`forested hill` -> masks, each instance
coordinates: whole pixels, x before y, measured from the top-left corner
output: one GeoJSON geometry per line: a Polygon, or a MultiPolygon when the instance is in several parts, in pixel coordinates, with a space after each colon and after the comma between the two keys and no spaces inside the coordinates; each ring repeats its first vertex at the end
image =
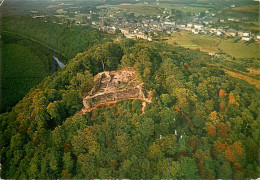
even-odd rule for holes
{"type": "Polygon", "coordinates": [[[80,179],[87,178],[117,178],[146,179],[150,178],[209,179],[215,178],[230,179],[257,178],[259,174],[258,142],[259,138],[259,115],[258,92],[255,87],[226,75],[223,71],[206,65],[212,58],[200,52],[154,42],[123,40],[118,44],[111,42],[93,47],[87,51],[79,54],[69,62],[65,68],[53,75],[46,78],[30,93],[25,96],[11,111],[0,116],[1,128],[1,150],[2,178],[36,179],[63,178],[69,179],[74,178],[80,179]],[[119,69],[126,67],[134,67],[138,78],[145,83],[147,89],[153,91],[153,102],[147,105],[143,115],[141,101],[137,100],[129,100],[120,102],[110,106],[104,106],[84,115],[80,115],[83,97],[93,86],[93,76],[100,72],[119,69]]]}
{"type": "MultiPolygon", "coordinates": [[[[2,32],[0,41],[1,51],[1,63],[0,61],[1,70],[0,74],[1,80],[0,103],[0,113],[2,113],[11,110],[11,108],[29,92],[31,88],[40,83],[46,76],[51,75],[54,71],[58,70],[58,65],[54,65],[53,55],[54,53],[53,50],[49,49],[42,45],[33,41],[31,41],[26,38],[10,33],[2,32]]],[[[63,63],[67,61],[64,57],[57,53],[55,54],[63,63]]]]}
{"type": "Polygon", "coordinates": [[[64,24],[62,25],[58,24],[57,19],[49,17],[45,19],[33,19],[32,17],[24,15],[25,16],[5,16],[1,17],[1,21],[2,31],[13,32],[25,36],[42,44],[50,48],[51,48],[65,56],[67,59],[71,59],[76,56],[77,53],[83,52],[87,50],[94,45],[105,42],[110,41],[112,36],[104,32],[100,32],[99,30],[89,27],[75,26],[76,25],[64,24]]]}
{"type": "Polygon", "coordinates": [[[45,19],[34,19],[28,15],[12,16],[7,16],[3,14],[1,17],[1,28],[0,26],[1,36],[0,43],[2,48],[1,51],[1,55],[2,59],[1,64],[2,69],[1,74],[2,85],[0,95],[1,102],[0,105],[0,113],[8,111],[21,99],[28,93],[30,89],[43,80],[45,77],[54,73],[54,64],[53,55],[55,50],[55,55],[65,64],[72,58],[76,56],[77,53],[85,51],[97,44],[112,41],[113,35],[108,35],[108,34],[89,27],[81,27],[73,25],[64,24],[62,25],[55,23],[55,18],[49,17],[45,19]],[[65,58],[59,55],[59,53],[66,57],[65,58]]]}

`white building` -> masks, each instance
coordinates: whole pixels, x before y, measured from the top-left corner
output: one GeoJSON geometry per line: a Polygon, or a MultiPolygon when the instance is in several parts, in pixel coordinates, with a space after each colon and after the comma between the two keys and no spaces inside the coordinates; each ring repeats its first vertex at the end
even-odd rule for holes
{"type": "Polygon", "coordinates": [[[221,31],[217,31],[216,34],[216,35],[221,36],[223,33],[221,31]]]}
{"type": "Polygon", "coordinates": [[[243,33],[243,37],[249,37],[251,34],[252,33],[248,31],[243,33]]]}
{"type": "Polygon", "coordinates": [[[241,30],[238,31],[238,36],[242,37],[244,32],[241,30]]]}
{"type": "Polygon", "coordinates": [[[249,41],[253,38],[251,37],[242,37],[242,40],[247,41],[249,41]]]}
{"type": "Polygon", "coordinates": [[[192,23],[188,23],[187,26],[189,28],[190,28],[194,25],[192,23]]]}
{"type": "Polygon", "coordinates": [[[164,24],[167,25],[175,25],[175,22],[173,22],[165,21],[164,24]]]}
{"type": "Polygon", "coordinates": [[[202,25],[194,25],[194,28],[200,30],[201,30],[205,27],[202,25]]]}

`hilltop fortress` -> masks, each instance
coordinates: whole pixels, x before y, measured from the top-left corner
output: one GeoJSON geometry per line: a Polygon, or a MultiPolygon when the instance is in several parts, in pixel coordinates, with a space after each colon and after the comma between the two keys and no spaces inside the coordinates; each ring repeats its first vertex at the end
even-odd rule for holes
{"type": "Polygon", "coordinates": [[[144,107],[146,102],[151,103],[151,93],[146,90],[144,84],[136,79],[136,75],[134,69],[130,68],[121,70],[101,72],[94,77],[94,86],[87,96],[83,99],[83,103],[85,108],[83,109],[83,113],[89,112],[98,106],[108,104],[115,103],[123,100],[132,99],[138,99],[144,102],[143,105],[144,107]]]}

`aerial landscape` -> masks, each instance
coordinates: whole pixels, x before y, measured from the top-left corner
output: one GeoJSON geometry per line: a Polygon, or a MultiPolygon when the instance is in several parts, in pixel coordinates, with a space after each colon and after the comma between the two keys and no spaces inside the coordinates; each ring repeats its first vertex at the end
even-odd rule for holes
{"type": "Polygon", "coordinates": [[[260,113],[259,99],[260,81],[260,41],[259,0],[4,0],[0,0],[0,131],[0,179],[256,179],[260,178],[260,113]]]}

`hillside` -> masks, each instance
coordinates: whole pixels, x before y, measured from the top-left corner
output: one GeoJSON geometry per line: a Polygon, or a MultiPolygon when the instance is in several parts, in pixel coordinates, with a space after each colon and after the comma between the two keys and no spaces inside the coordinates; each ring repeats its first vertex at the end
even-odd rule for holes
{"type": "MultiPolygon", "coordinates": [[[[138,179],[160,179],[164,178],[193,179],[232,179],[257,178],[259,174],[259,117],[258,90],[244,81],[233,78],[220,69],[206,64],[212,60],[210,56],[197,50],[190,50],[164,43],[150,42],[139,40],[135,41],[123,39],[120,43],[108,43],[97,45],[71,59],[65,67],[54,75],[47,77],[29,93],[9,112],[0,115],[1,131],[1,150],[2,178],[33,179],[39,178],[44,179],[56,178],[63,179],[125,178],[138,179]],[[144,82],[146,91],[151,91],[151,103],[147,103],[145,109],[142,108],[142,100],[130,99],[100,106],[82,115],[83,99],[92,99],[103,91],[108,90],[118,93],[121,86],[124,90],[133,88],[144,82]],[[130,75],[128,80],[112,85],[120,73],[122,79],[130,75]],[[131,77],[135,80],[132,85],[125,82],[131,82],[131,77]]],[[[95,100],[100,101],[104,98],[95,100]]]]}
{"type": "Polygon", "coordinates": [[[53,22],[58,20],[50,16],[45,23],[44,20],[38,19],[34,19],[29,16],[10,16],[6,15],[1,17],[2,22],[1,27],[1,31],[17,33],[28,38],[38,42],[51,49],[55,49],[55,51],[63,55],[67,60],[71,59],[77,55],[75,54],[85,51],[94,45],[106,42],[111,40],[111,36],[108,36],[108,34],[89,27],[80,27],[73,25],[65,24],[61,25],[53,22]]]}
{"type": "Polygon", "coordinates": [[[40,19],[33,19],[32,17],[23,15],[17,16],[9,16],[4,13],[1,17],[1,48],[1,59],[2,57],[1,65],[2,69],[1,74],[1,98],[0,112],[2,113],[8,111],[20,100],[36,85],[42,81],[46,77],[58,70],[57,65],[53,60],[53,54],[55,54],[62,62],[66,64],[68,60],[75,56],[78,53],[85,51],[95,45],[101,43],[109,41],[112,36],[108,36],[107,34],[92,28],[86,28],[64,25],[60,25],[53,23],[54,19],[50,18],[47,23],[40,19]]]}
{"type": "MultiPolygon", "coordinates": [[[[1,86],[0,97],[1,101],[0,106],[0,113],[11,110],[11,107],[15,105],[20,100],[29,92],[31,88],[40,83],[45,77],[50,75],[58,70],[58,66],[53,60],[52,56],[54,52],[53,51],[38,43],[29,40],[23,37],[10,33],[5,32],[1,34],[1,71],[0,75],[1,79],[1,86]]],[[[56,52],[56,56],[58,56],[61,61],[67,61],[64,57],[57,53],[56,52]]]]}

